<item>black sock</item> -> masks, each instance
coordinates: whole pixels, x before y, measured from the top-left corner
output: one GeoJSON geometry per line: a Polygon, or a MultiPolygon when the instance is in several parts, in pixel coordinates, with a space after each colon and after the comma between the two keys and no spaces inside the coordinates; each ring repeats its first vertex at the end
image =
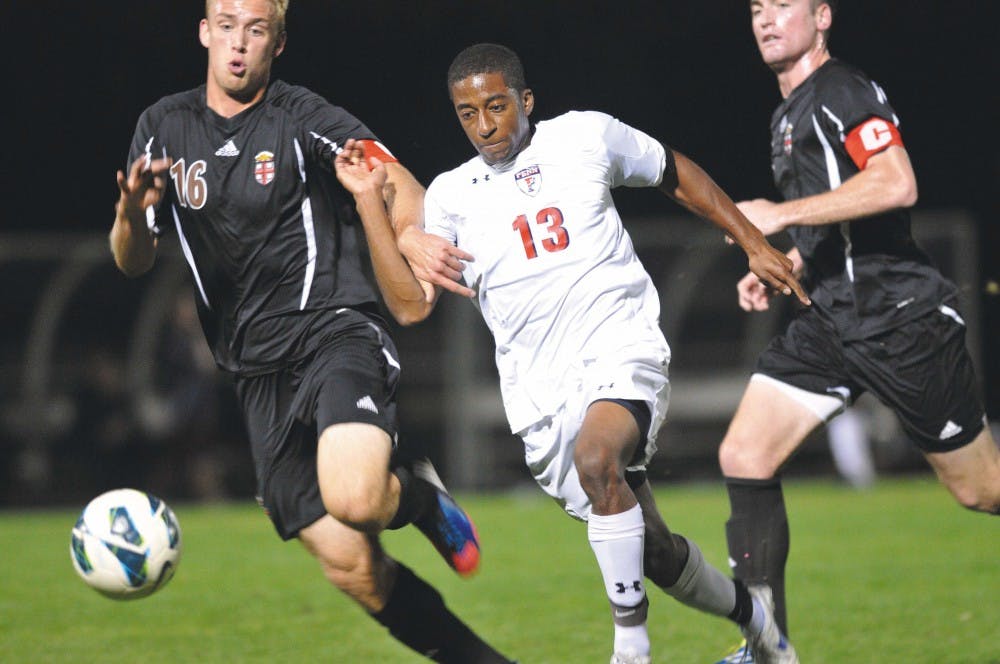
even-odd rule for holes
{"type": "Polygon", "coordinates": [[[788,635],[785,595],[785,579],[784,572],[789,550],[789,531],[780,480],[776,478],[768,480],[757,480],[726,478],[731,507],[731,515],[725,526],[730,558],[735,564],[733,570],[734,576],[748,585],[766,583],[771,587],[775,605],[775,619],[784,634],[788,635]]]}
{"type": "Polygon", "coordinates": [[[374,619],[387,628],[392,636],[408,647],[434,661],[446,664],[510,664],[510,660],[504,657],[486,643],[448,609],[439,593],[405,566],[399,563],[396,581],[385,606],[381,611],[371,615],[374,619]]]}
{"type": "Polygon", "coordinates": [[[391,471],[398,477],[401,486],[399,500],[399,505],[396,513],[385,528],[392,530],[401,528],[415,521],[426,512],[431,500],[435,498],[434,488],[430,483],[414,475],[408,467],[400,466],[391,471]]]}
{"type": "Polygon", "coordinates": [[[734,609],[728,616],[729,619],[742,626],[749,624],[753,614],[753,600],[745,585],[739,578],[734,579],[736,599],[734,609]]]}

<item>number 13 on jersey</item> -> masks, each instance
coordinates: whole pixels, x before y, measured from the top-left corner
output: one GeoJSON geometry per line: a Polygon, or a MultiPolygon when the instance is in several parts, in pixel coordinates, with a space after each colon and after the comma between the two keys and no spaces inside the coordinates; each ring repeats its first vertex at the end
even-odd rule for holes
{"type": "MultiPolygon", "coordinates": [[[[535,224],[545,226],[544,231],[550,235],[539,240],[542,248],[549,252],[556,252],[564,250],[569,244],[569,236],[563,225],[563,216],[561,211],[554,207],[548,207],[539,211],[535,217],[535,224]]],[[[538,256],[535,240],[533,236],[531,226],[528,221],[527,215],[522,214],[516,218],[511,227],[519,232],[527,258],[532,260],[538,256]]]]}

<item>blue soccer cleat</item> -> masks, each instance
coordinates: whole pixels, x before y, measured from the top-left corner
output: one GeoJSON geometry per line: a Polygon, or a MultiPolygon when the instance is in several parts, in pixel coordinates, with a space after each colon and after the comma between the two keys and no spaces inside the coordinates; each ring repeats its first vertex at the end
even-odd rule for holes
{"type": "Polygon", "coordinates": [[[426,513],[413,523],[428,538],[448,564],[461,576],[466,577],[476,573],[480,559],[480,545],[475,526],[467,514],[448,493],[430,461],[424,458],[413,463],[412,469],[414,476],[426,481],[435,488],[435,503],[426,513]]]}

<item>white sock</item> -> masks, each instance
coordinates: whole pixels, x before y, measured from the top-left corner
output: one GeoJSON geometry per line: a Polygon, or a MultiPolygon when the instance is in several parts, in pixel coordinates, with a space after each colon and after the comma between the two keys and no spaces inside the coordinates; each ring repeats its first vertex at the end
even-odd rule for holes
{"type": "Polygon", "coordinates": [[[848,409],[827,424],[827,431],[831,451],[837,470],[855,488],[864,488],[873,484],[876,478],[876,472],[868,434],[862,416],[854,409],[848,409]]]}
{"type": "MultiPolygon", "coordinates": [[[[610,515],[590,515],[588,522],[588,537],[601,571],[608,597],[614,611],[616,607],[637,607],[643,603],[641,614],[645,613],[644,597],[643,566],[644,526],[641,508],[638,504],[622,513],[610,515]]],[[[632,650],[638,654],[650,654],[650,645],[645,619],[637,624],[615,624],[615,652],[632,650]]]]}

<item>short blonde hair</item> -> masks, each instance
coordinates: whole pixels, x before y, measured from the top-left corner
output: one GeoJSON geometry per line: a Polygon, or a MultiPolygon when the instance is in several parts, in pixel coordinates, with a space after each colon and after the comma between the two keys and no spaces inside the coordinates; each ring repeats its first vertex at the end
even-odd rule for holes
{"type": "MultiPolygon", "coordinates": [[[[272,6],[273,14],[273,20],[276,34],[282,34],[285,30],[285,17],[290,0],[268,0],[272,6]]],[[[206,0],[205,9],[206,18],[210,13],[212,4],[218,0],[206,0]]]]}

